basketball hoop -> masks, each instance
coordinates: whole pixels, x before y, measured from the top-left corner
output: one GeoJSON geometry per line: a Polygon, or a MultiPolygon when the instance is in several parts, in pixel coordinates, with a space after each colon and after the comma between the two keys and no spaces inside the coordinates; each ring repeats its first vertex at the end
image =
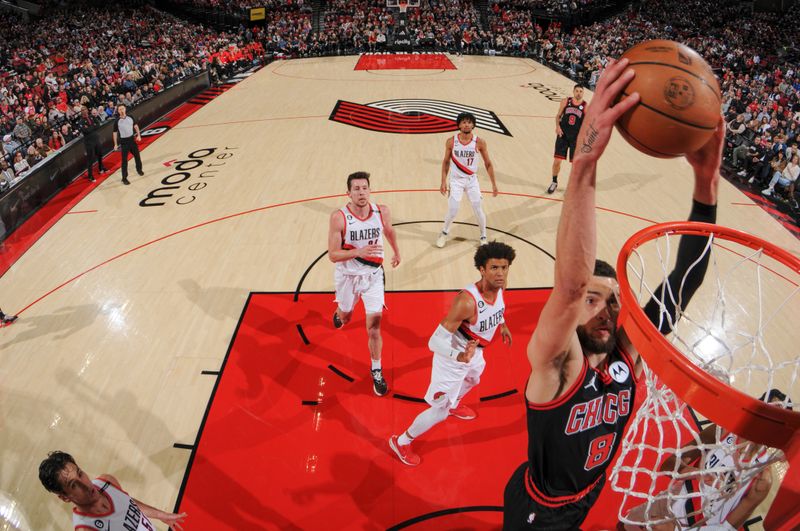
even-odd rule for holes
{"type": "Polygon", "coordinates": [[[619,516],[623,523],[645,526],[678,521],[668,510],[675,502],[698,498],[703,507],[732,495],[731,486],[747,485],[764,468],[784,457],[791,465],[764,524],[767,529],[794,529],[800,522],[797,505],[800,494],[800,412],[762,402],[757,397],[765,390],[777,387],[796,394],[800,360],[795,351],[781,352],[774,346],[797,348],[796,316],[800,310],[800,259],[782,248],[744,232],[712,224],[689,222],[656,224],[633,235],[621,249],[617,266],[621,304],[619,322],[645,362],[647,396],[628,427],[619,458],[611,475],[612,488],[626,494],[619,516]],[[679,286],[670,286],[668,278],[674,256],[675,239],[683,234],[706,238],[705,254],[710,258],[705,280],[686,309],[673,318],[662,303],[668,297],[679,304],[679,286]],[[725,433],[736,434],[736,458],[756,444],[766,446],[758,464],[754,459],[737,461],[736,466],[718,470],[702,461],[692,479],[703,481],[705,488],[691,494],[679,494],[673,486],[688,479],[676,469],[659,471],[658,466],[670,455],[680,456],[687,442],[703,452],[723,450],[725,433]],[[669,337],[661,334],[641,308],[656,292],[662,281],[667,288],[661,293],[660,318],[669,330],[669,337]],[[699,433],[685,417],[695,410],[719,427],[713,444],[699,440],[699,433]],[[641,511],[629,511],[636,502],[641,511]]]}
{"type": "Polygon", "coordinates": [[[408,0],[398,0],[398,7],[400,11],[400,13],[404,14],[407,12],[408,6],[408,0]]]}

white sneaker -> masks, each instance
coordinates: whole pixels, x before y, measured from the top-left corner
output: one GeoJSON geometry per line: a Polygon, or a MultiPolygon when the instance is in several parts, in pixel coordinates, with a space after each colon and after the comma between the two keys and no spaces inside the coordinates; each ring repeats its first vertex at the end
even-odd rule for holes
{"type": "Polygon", "coordinates": [[[747,180],[748,184],[753,184],[755,179],[753,178],[755,177],[751,177],[748,181],[747,180]]]}
{"type": "Polygon", "coordinates": [[[767,188],[765,189],[764,189],[760,192],[764,195],[771,196],[773,191],[773,189],[771,188],[767,188]]]}
{"type": "Polygon", "coordinates": [[[740,170],[742,171],[737,172],[737,175],[743,177],[746,175],[746,171],[744,170],[740,170]]]}
{"type": "Polygon", "coordinates": [[[447,238],[447,234],[446,234],[442,232],[436,241],[436,247],[441,248],[445,246],[447,238]]]}
{"type": "Polygon", "coordinates": [[[482,236],[484,237],[480,237],[479,241],[479,245],[484,245],[488,243],[488,240],[486,236],[482,236]]]}

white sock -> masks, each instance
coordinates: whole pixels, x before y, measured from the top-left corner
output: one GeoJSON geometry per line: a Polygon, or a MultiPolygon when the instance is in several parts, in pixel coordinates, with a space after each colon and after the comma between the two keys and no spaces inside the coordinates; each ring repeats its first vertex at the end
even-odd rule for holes
{"type": "Polygon", "coordinates": [[[410,438],[407,434],[407,432],[402,433],[398,438],[398,444],[402,446],[407,445],[411,443],[413,439],[410,438]]]}
{"type": "Polygon", "coordinates": [[[380,359],[376,360],[375,359],[371,359],[371,370],[374,370],[381,369],[381,361],[380,359]]]}

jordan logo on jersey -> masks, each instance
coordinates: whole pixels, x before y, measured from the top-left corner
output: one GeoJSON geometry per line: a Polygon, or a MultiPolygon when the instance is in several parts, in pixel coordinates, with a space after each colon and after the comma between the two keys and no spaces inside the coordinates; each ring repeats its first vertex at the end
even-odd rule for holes
{"type": "Polygon", "coordinates": [[[630,412],[631,390],[622,390],[618,394],[609,392],[586,402],[575,404],[571,409],[565,429],[565,434],[570,435],[589,430],[603,423],[614,425],[620,417],[626,417],[630,412]]]}

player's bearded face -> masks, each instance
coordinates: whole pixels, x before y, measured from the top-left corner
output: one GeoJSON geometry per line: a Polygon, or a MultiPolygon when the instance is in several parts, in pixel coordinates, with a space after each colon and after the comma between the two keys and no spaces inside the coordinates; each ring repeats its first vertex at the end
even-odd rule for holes
{"type": "Polygon", "coordinates": [[[461,121],[458,125],[460,132],[464,134],[469,134],[474,129],[475,125],[474,123],[469,120],[466,119],[461,121]]]}
{"type": "Polygon", "coordinates": [[[581,346],[585,352],[596,353],[611,353],[616,345],[617,318],[619,311],[619,305],[616,293],[618,288],[615,280],[605,277],[594,277],[588,288],[585,304],[586,304],[587,320],[576,329],[581,346]]]}

